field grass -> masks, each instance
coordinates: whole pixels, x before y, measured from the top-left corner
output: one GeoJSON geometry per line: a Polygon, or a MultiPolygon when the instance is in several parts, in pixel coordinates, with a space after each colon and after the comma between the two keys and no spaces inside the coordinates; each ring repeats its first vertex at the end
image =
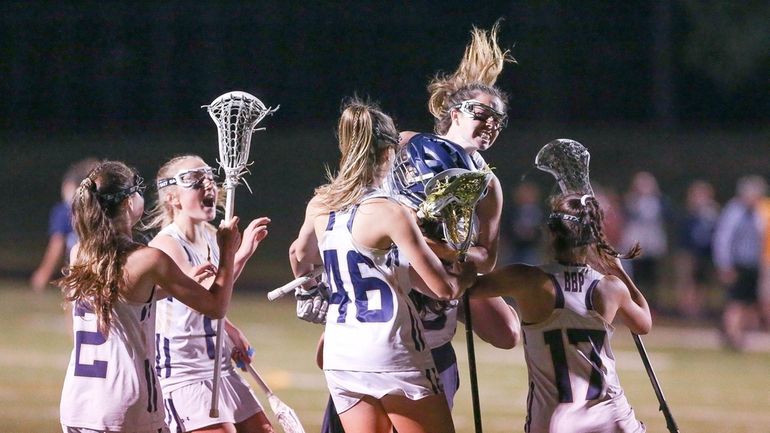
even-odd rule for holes
{"type": "MultiPolygon", "coordinates": [[[[716,331],[685,326],[658,325],[645,340],[652,362],[674,415],[682,433],[770,433],[770,349],[766,336],[752,335],[752,351],[740,354],[722,351],[716,331]]],[[[58,403],[64,373],[71,348],[68,326],[61,308],[58,293],[52,289],[42,295],[33,294],[23,283],[2,280],[0,309],[3,325],[0,343],[0,433],[40,433],[60,431],[58,420],[58,403]]],[[[288,300],[268,303],[262,293],[247,293],[236,296],[229,317],[243,329],[257,348],[257,356],[254,364],[281,399],[296,410],[308,433],[318,431],[327,397],[323,376],[314,364],[315,344],[322,328],[294,319],[293,302],[288,300]]],[[[521,348],[503,352],[482,343],[476,343],[484,431],[488,433],[522,431],[526,391],[526,371],[521,348]]],[[[627,330],[619,326],[613,344],[622,384],[639,418],[647,424],[649,432],[666,432],[665,424],[647,376],[627,330]]],[[[457,397],[454,418],[458,432],[473,432],[473,423],[468,382],[465,374],[457,397]]],[[[455,340],[459,355],[465,352],[464,333],[461,327],[455,340]]],[[[468,373],[465,357],[461,356],[461,373],[468,373]]]]}

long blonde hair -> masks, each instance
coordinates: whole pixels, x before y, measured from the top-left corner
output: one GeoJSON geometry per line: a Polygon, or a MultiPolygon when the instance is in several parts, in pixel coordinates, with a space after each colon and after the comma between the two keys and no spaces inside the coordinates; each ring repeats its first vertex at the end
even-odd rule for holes
{"type": "Polygon", "coordinates": [[[198,159],[204,161],[200,156],[192,154],[185,154],[173,157],[161,166],[157,172],[154,185],[156,186],[154,195],[155,203],[147,213],[147,216],[142,224],[142,230],[160,229],[172,223],[174,219],[174,210],[169,201],[170,194],[176,190],[180,186],[173,185],[160,189],[157,188],[157,184],[158,180],[171,177],[175,174],[177,165],[182,162],[188,159],[198,159]]]}
{"type": "Polygon", "coordinates": [[[430,82],[427,88],[430,95],[428,105],[428,109],[435,119],[434,131],[439,134],[445,134],[451,123],[450,112],[453,107],[465,100],[472,99],[480,94],[485,93],[498,98],[503,105],[502,112],[507,109],[507,95],[494,85],[504,66],[505,62],[516,62],[508,50],[502,50],[497,41],[497,35],[502,19],[498,19],[490,30],[480,29],[474,26],[471,32],[471,41],[466,47],[462,60],[456,71],[450,75],[444,74],[437,74],[430,82]]]}
{"type": "Polygon", "coordinates": [[[62,290],[66,302],[84,303],[92,308],[97,317],[98,329],[104,336],[108,335],[112,319],[113,305],[121,298],[126,286],[124,275],[124,267],[127,254],[140,246],[118,229],[125,214],[120,212],[123,203],[128,196],[125,192],[137,184],[139,177],[135,170],[118,161],[106,161],[97,166],[80,184],[75,194],[72,206],[73,214],[73,226],[79,238],[79,247],[76,258],[65,270],[65,276],[57,281],[62,290]]]}
{"type": "Polygon", "coordinates": [[[396,147],[398,142],[398,133],[392,119],[379,108],[375,103],[363,101],[354,97],[344,103],[338,126],[338,137],[341,156],[338,174],[333,175],[327,166],[327,177],[330,182],[315,189],[315,193],[327,208],[333,211],[343,209],[357,202],[369,186],[374,182],[376,173],[387,157],[387,150],[396,147]]]}

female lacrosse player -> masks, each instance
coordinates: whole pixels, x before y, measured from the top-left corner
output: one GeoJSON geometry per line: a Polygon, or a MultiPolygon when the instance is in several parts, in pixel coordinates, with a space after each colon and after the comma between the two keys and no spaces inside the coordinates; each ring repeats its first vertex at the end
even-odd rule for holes
{"type": "MultiPolygon", "coordinates": [[[[501,49],[497,42],[498,21],[490,31],[474,28],[471,33],[471,40],[457,70],[450,76],[437,76],[427,85],[430,96],[428,107],[435,120],[435,134],[405,132],[401,134],[402,145],[392,176],[394,187],[401,201],[415,210],[425,198],[424,181],[445,170],[455,168],[474,170],[484,169],[487,165],[479,152],[490,148],[506,124],[507,96],[494,84],[506,61],[513,61],[508,52],[501,49]]],[[[438,302],[418,293],[412,293],[426,331],[425,338],[433,353],[450,407],[459,384],[456,356],[451,341],[456,331],[458,316],[457,303],[438,302]]],[[[493,269],[497,260],[503,195],[499,180],[494,175],[485,196],[476,207],[478,234],[465,259],[475,263],[479,272],[486,273],[493,269]]],[[[502,298],[471,300],[470,305],[475,332],[484,340],[499,348],[510,349],[518,342],[520,329],[518,317],[502,298]]],[[[430,246],[443,261],[456,262],[458,252],[443,242],[429,241],[430,246]]],[[[425,232],[435,231],[423,226],[425,232]]]]}
{"type": "Polygon", "coordinates": [[[622,268],[619,259],[635,258],[639,253],[638,243],[624,256],[607,243],[603,230],[603,213],[594,196],[571,194],[552,198],[550,214],[547,225],[552,238],[553,262],[540,267],[521,264],[513,264],[479,278],[471,290],[472,297],[512,296],[518,303],[525,343],[525,356],[529,373],[529,391],[525,431],[532,433],[562,432],[642,432],[646,429],[635,417],[620,385],[610,344],[614,328],[611,323],[618,315],[633,333],[648,334],[652,324],[650,311],[646,300],[622,268]]]}
{"type": "Polygon", "coordinates": [[[329,389],[345,430],[349,432],[389,432],[393,426],[401,433],[424,432],[453,432],[454,428],[429,349],[425,344],[417,314],[405,291],[416,286],[440,299],[455,299],[476,275],[471,264],[462,268],[462,275],[448,273],[426,243],[409,211],[388,197],[381,187],[391,168],[398,136],[391,118],[371,104],[353,100],[345,105],[338,126],[339,147],[342,154],[339,171],[328,183],[316,189],[315,195],[308,205],[304,222],[292,251],[293,268],[298,275],[311,271],[314,264],[323,264],[328,285],[332,291],[326,321],[323,365],[329,389]]]}
{"type": "MultiPolygon", "coordinates": [[[[214,348],[217,322],[170,297],[159,302],[156,316],[158,353],[156,366],[161,382],[168,423],[172,431],[185,432],[197,431],[216,432],[273,432],[272,428],[259,403],[246,382],[238,375],[229,359],[232,355],[238,362],[251,363],[250,346],[244,334],[225,318],[224,325],[232,350],[223,350],[219,418],[210,418],[209,412],[214,369],[214,348]]],[[[215,269],[220,259],[220,253],[215,241],[214,228],[209,222],[215,218],[218,193],[212,169],[198,156],[186,155],[172,158],[160,168],[157,175],[158,201],[152,212],[147,227],[163,227],[149,244],[168,254],[183,271],[192,274],[198,266],[209,264],[215,269]]],[[[268,217],[253,220],[243,232],[243,240],[235,256],[234,277],[238,277],[247,261],[267,234],[268,217]]],[[[201,274],[203,286],[211,284],[210,276],[201,274]]]]}
{"type": "MultiPolygon", "coordinates": [[[[66,301],[73,304],[74,347],[65,378],[60,407],[63,432],[115,431],[157,433],[167,431],[153,364],[155,357],[155,317],[154,298],[171,296],[212,317],[223,317],[229,303],[232,291],[235,252],[240,242],[236,218],[219,228],[217,236],[222,256],[213,284],[208,291],[179,269],[165,253],[155,248],[144,246],[131,240],[132,228],[144,212],[143,183],[137,173],[121,162],[110,161],[99,164],[80,184],[73,200],[74,224],[80,242],[72,249],[70,265],[64,277],[58,281],[66,301]]],[[[197,273],[214,272],[208,266],[197,273]]]]}

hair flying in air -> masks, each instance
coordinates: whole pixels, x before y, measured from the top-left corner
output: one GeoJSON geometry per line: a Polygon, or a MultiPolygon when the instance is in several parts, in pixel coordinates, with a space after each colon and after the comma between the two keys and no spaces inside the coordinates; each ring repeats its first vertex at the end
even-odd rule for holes
{"type": "Polygon", "coordinates": [[[502,50],[497,41],[497,35],[502,19],[498,19],[490,30],[480,29],[474,26],[471,32],[471,41],[466,47],[462,60],[456,71],[450,75],[444,74],[437,74],[430,82],[427,88],[430,95],[428,105],[428,109],[435,119],[435,132],[444,135],[449,128],[451,121],[449,114],[452,108],[466,100],[472,99],[481,94],[485,93],[498,99],[502,106],[496,108],[503,112],[507,110],[507,95],[494,85],[506,62],[516,62],[508,50],[502,50]]]}

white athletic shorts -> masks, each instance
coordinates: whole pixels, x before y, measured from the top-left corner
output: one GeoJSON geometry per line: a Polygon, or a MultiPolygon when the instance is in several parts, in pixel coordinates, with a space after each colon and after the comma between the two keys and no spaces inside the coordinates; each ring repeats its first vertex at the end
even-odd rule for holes
{"type": "MultiPolygon", "coordinates": [[[[106,430],[96,430],[84,428],[74,427],[70,427],[63,425],[62,426],[63,433],[119,433],[121,432],[106,430]]],[[[163,428],[151,430],[141,431],[132,431],[132,433],[170,433],[170,431],[167,427],[163,427],[163,428]]]]}
{"type": "Polygon", "coordinates": [[[365,396],[370,396],[376,399],[380,399],[386,395],[404,396],[412,400],[419,400],[426,397],[442,393],[443,389],[436,369],[432,367],[423,371],[416,370],[410,371],[382,372],[365,372],[334,370],[324,370],[329,390],[338,414],[341,414],[352,407],[365,396]]]}
{"type": "Polygon", "coordinates": [[[172,432],[184,432],[198,429],[215,424],[226,423],[239,423],[262,411],[262,407],[253,392],[243,378],[236,374],[221,377],[219,395],[219,417],[215,418],[209,417],[213,383],[213,379],[209,379],[187,385],[163,395],[166,414],[166,420],[172,432]]]}

